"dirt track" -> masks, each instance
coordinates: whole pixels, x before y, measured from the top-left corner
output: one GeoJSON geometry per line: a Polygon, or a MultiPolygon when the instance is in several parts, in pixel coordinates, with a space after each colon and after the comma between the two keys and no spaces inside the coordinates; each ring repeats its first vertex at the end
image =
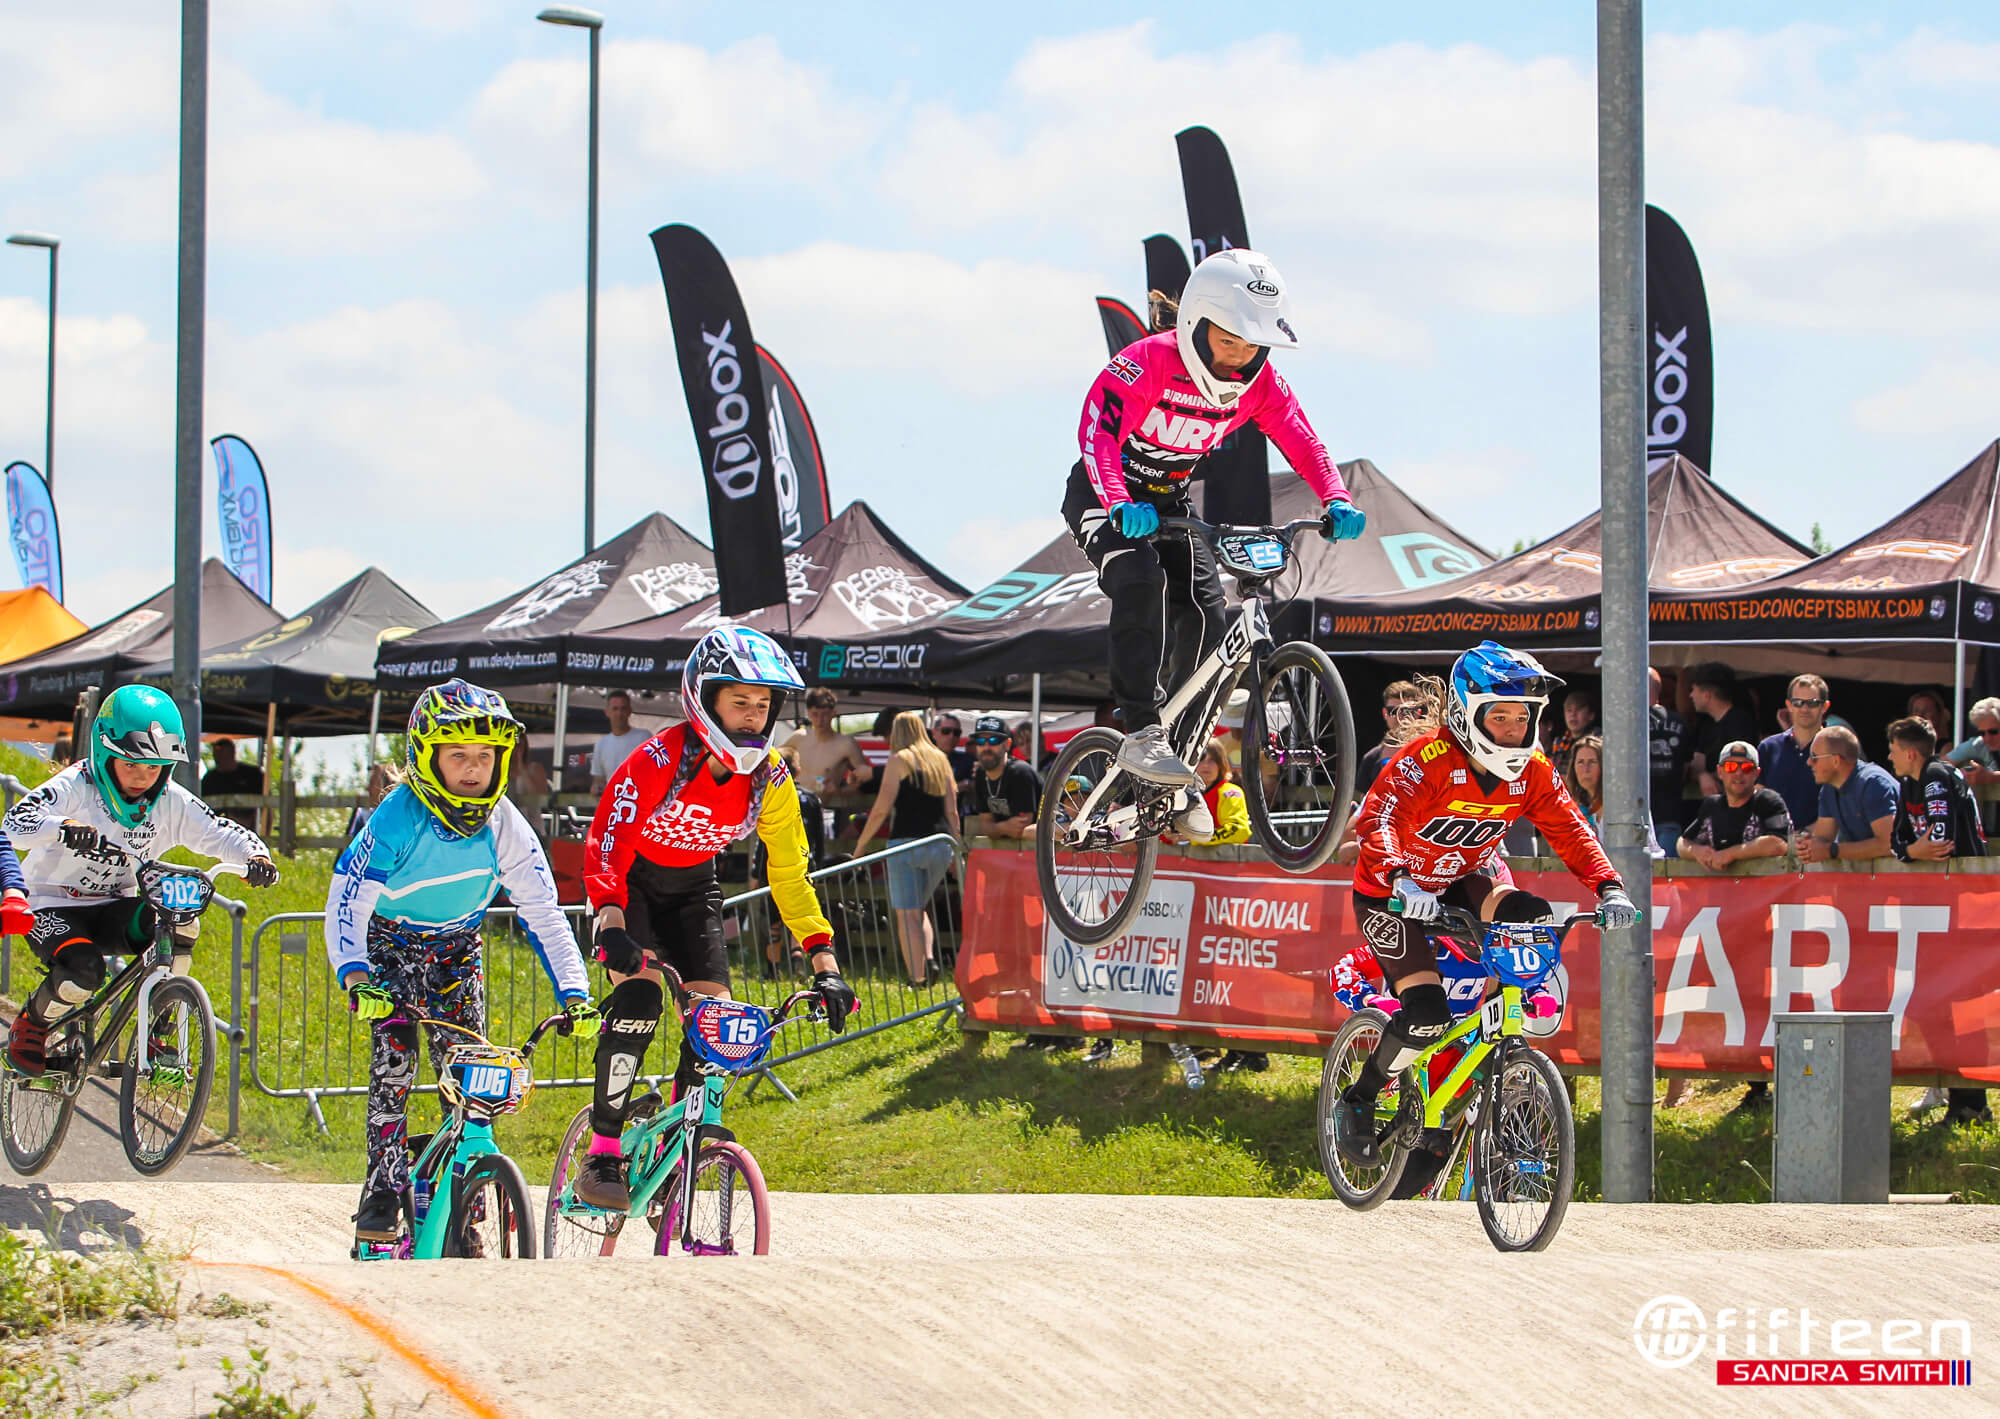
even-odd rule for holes
{"type": "Polygon", "coordinates": [[[191,1247],[200,1287],[270,1300],[272,1333],[301,1354],[368,1367],[383,1412],[435,1390],[424,1413],[481,1411],[518,1417],[632,1412],[636,1393],[649,1413],[1031,1415],[1467,1414],[1582,1411],[1615,1414],[2000,1414],[2000,1389],[1984,1350],[2000,1328],[2000,1210],[1959,1207],[1574,1207],[1553,1251],[1504,1258],[1491,1250],[1469,1205],[1392,1204],[1362,1217],[1328,1202],[1089,1196],[774,1196],[774,1255],[738,1264],[627,1256],[591,1263],[358,1265],[345,1260],[351,1187],[136,1182],[62,1187],[37,1201],[23,1187],[0,1185],[0,1220],[18,1228],[48,1214],[71,1245],[103,1232],[191,1247]],[[1826,1358],[1831,1319],[1969,1319],[1973,1337],[1973,1388],[1717,1388],[1712,1357],[1673,1371],[1648,1365],[1632,1338],[1640,1307],[1663,1292],[1685,1297],[1706,1312],[1809,1308],[1820,1323],[1812,1355],[1826,1358]],[[414,1348],[414,1360],[360,1328],[372,1319],[414,1348]]]}

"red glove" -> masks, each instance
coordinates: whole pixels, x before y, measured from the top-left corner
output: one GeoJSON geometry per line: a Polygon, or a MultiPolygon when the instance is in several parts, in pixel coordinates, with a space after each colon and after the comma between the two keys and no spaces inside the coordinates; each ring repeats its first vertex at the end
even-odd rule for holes
{"type": "Polygon", "coordinates": [[[0,934],[25,936],[34,928],[35,914],[30,910],[26,896],[18,891],[10,891],[0,901],[0,934]]]}

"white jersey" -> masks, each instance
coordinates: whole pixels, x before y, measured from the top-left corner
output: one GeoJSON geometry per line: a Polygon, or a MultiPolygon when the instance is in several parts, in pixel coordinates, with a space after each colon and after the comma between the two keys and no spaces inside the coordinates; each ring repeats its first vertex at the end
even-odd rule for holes
{"type": "Polygon", "coordinates": [[[138,895],[135,866],[178,846],[221,860],[240,863],[271,854],[256,833],[215,813],[176,782],[169,781],[143,822],[131,828],[116,820],[105,805],[85,763],[78,763],[58,773],[9,809],[0,825],[24,858],[23,865],[32,909],[130,899],[138,895]],[[60,828],[65,821],[87,824],[120,852],[76,853],[61,843],[60,828]]]}

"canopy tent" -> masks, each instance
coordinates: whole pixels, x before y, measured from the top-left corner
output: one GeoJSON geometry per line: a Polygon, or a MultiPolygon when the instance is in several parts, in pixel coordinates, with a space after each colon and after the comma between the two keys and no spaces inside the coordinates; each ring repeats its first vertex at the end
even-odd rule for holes
{"type": "Polygon", "coordinates": [[[675,684],[694,643],[712,628],[735,625],[766,631],[788,646],[808,683],[839,680],[848,664],[884,654],[881,638],[895,639],[898,629],[954,606],[966,596],[966,589],[918,554],[864,502],[856,501],[786,557],[788,603],[734,618],[723,617],[715,595],[666,615],[602,629],[580,628],[566,637],[561,674],[566,683],[663,687],[675,684]]]}
{"type": "MultiPolygon", "coordinates": [[[[1380,597],[1322,596],[1314,601],[1314,639],[1337,653],[1440,655],[1460,651],[1488,637],[1535,651],[1597,651],[1599,643],[1602,534],[1601,513],[1597,512],[1533,547],[1479,571],[1430,587],[1380,597]]],[[[1805,564],[1810,551],[1741,503],[1677,454],[1647,476],[1649,583],[1657,594],[1688,588],[1728,588],[1762,580],[1805,564]]]]}
{"type": "MultiPolygon", "coordinates": [[[[169,586],[154,596],[77,637],[42,652],[0,666],[0,713],[18,716],[67,717],[73,709],[77,694],[92,684],[107,690],[129,679],[137,668],[171,657],[174,625],[173,587],[169,586]]],[[[255,636],[277,625],[283,618],[230,573],[220,560],[209,558],[202,565],[200,645],[203,652],[255,636]]]]}
{"type": "Polygon", "coordinates": [[[674,611],[712,596],[717,587],[711,551],[671,519],[657,512],[518,594],[381,646],[373,663],[381,687],[417,689],[458,674],[491,685],[546,684],[556,680],[564,639],[574,632],[610,627],[674,611]]]}
{"type": "Polygon", "coordinates": [[[13,591],[0,592],[0,664],[24,658],[82,634],[88,629],[85,623],[71,613],[44,588],[35,586],[13,591]]]}
{"type": "MultiPolygon", "coordinates": [[[[1066,530],[1023,563],[957,606],[895,631],[870,636],[859,658],[850,653],[837,680],[850,684],[917,684],[967,700],[1029,700],[1038,674],[1043,697],[1051,703],[1090,704],[1109,695],[1106,656],[1110,604],[1098,589],[1096,574],[1066,530]]],[[[1306,635],[1314,596],[1379,594],[1434,584],[1486,566],[1492,557],[1411,497],[1367,459],[1341,465],[1343,477],[1368,517],[1367,531],[1354,543],[1328,544],[1310,533],[1297,538],[1295,566],[1275,582],[1274,632],[1282,639],[1306,635]]],[[[1271,476],[1274,522],[1313,517],[1321,510],[1309,486],[1288,469],[1271,476]]]]}
{"type": "MultiPolygon", "coordinates": [[[[260,633],[205,651],[200,658],[204,729],[263,735],[274,715],[287,735],[355,733],[369,723],[377,647],[437,623],[437,617],[382,571],[371,567],[347,581],[302,613],[260,633]]],[[[172,662],[164,659],[135,669],[131,678],[164,686],[171,680],[172,662]]],[[[407,711],[411,690],[404,689],[398,708],[407,711]]]]}

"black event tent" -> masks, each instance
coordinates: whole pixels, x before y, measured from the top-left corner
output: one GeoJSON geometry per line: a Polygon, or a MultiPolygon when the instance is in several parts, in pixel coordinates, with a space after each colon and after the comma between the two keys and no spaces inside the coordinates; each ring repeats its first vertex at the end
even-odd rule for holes
{"type": "MultiPolygon", "coordinates": [[[[1109,604],[1097,587],[1096,575],[1066,530],[1023,563],[957,606],[904,628],[871,636],[859,661],[850,651],[839,678],[841,684],[914,685],[969,699],[1027,699],[1037,673],[1046,703],[1091,703],[1108,694],[1106,663],[1109,604]]],[[[1492,557],[1413,499],[1365,458],[1340,466],[1348,487],[1369,518],[1365,534],[1353,543],[1327,544],[1310,531],[1296,539],[1297,561],[1275,584],[1274,631],[1280,640],[1305,635],[1314,596],[1377,594],[1430,585],[1488,565],[1492,557]]],[[[1271,476],[1273,519],[1278,522],[1317,516],[1321,508],[1308,485],[1287,468],[1271,476]]]]}
{"type": "MultiPolygon", "coordinates": [[[[107,690],[132,678],[135,670],[171,656],[174,624],[173,586],[169,586],[145,601],[62,644],[0,667],[0,714],[64,719],[72,713],[77,695],[91,684],[107,690]]],[[[203,562],[200,638],[201,651],[250,638],[280,623],[282,616],[240,582],[220,560],[210,558],[203,562]]]]}
{"type": "MultiPolygon", "coordinates": [[[[1559,534],[1496,564],[1436,586],[1376,597],[1320,596],[1314,604],[1314,638],[1331,652],[1364,654],[1452,653],[1490,637],[1524,649],[1596,651],[1599,645],[1602,534],[1601,513],[1595,512],[1559,534]]],[[[1656,596],[1677,589],[1733,587],[1767,578],[1805,563],[1810,551],[1739,502],[1678,454],[1647,476],[1649,580],[1656,596]]]]}
{"type": "Polygon", "coordinates": [[[664,514],[654,513],[522,592],[468,614],[382,645],[373,662],[380,686],[418,688],[458,675],[489,685],[546,684],[556,680],[564,640],[572,633],[610,627],[683,608],[713,594],[717,586],[710,550],[664,514]]]}
{"type": "MultiPolygon", "coordinates": [[[[264,734],[270,709],[275,706],[283,731],[290,735],[354,733],[368,723],[377,646],[436,623],[438,618],[386,574],[371,566],[301,613],[257,634],[204,651],[200,659],[204,730],[264,734]]],[[[172,677],[170,658],[137,668],[131,678],[167,687],[172,677]]],[[[407,711],[410,693],[406,690],[390,710],[407,711]]]]}
{"type": "Polygon", "coordinates": [[[579,628],[566,638],[561,677],[570,683],[664,687],[677,685],[686,657],[699,637],[720,626],[740,626],[765,631],[790,648],[808,684],[840,679],[845,666],[894,652],[880,642],[894,642],[900,628],[956,605],[967,590],[919,555],[864,502],[856,501],[786,557],[789,602],[735,618],[724,617],[714,596],[665,615],[603,629],[579,628]]]}

